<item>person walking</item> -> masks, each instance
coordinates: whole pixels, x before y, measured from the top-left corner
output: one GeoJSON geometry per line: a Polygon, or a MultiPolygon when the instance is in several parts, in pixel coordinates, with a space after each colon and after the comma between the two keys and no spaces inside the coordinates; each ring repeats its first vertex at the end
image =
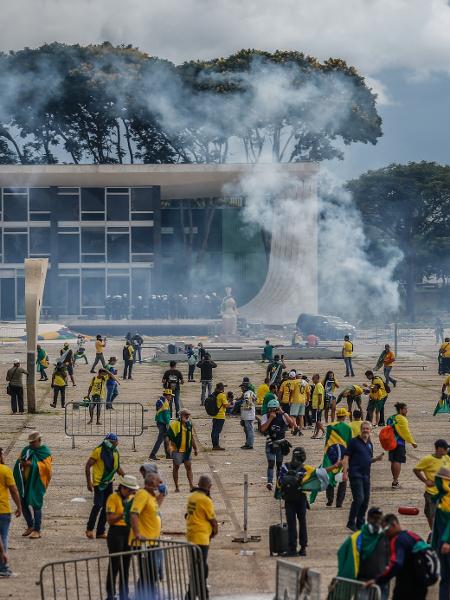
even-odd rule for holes
{"type": "MultiPolygon", "coordinates": [[[[352,431],[350,425],[346,423],[346,419],[349,415],[346,409],[342,407],[337,410],[336,415],[337,420],[327,426],[326,432],[323,465],[325,467],[338,463],[343,460],[352,436],[352,431]]],[[[336,508],[341,508],[345,498],[347,486],[347,481],[342,478],[338,483],[336,497],[336,508]]],[[[334,501],[335,491],[334,485],[330,484],[326,490],[326,495],[327,501],[326,506],[331,507],[334,501]]],[[[335,482],[338,474],[343,471],[341,467],[334,471],[335,482]]]]}
{"type": "Polygon", "coordinates": [[[22,513],[25,519],[27,527],[22,536],[31,539],[41,539],[42,509],[45,494],[52,476],[52,455],[50,450],[46,445],[42,444],[41,436],[38,431],[34,431],[28,437],[29,445],[23,448],[18,459],[15,464],[13,472],[14,478],[21,501],[22,513]]]}
{"type": "Polygon", "coordinates": [[[314,387],[311,398],[312,415],[312,419],[315,424],[315,428],[311,439],[322,439],[326,433],[322,421],[322,417],[324,406],[324,388],[320,380],[320,375],[316,373],[313,375],[312,380],[314,387]],[[319,431],[323,434],[319,438],[319,431]]]}
{"type": "Polygon", "coordinates": [[[94,493],[93,504],[87,524],[86,531],[86,537],[90,539],[99,538],[105,539],[107,537],[105,532],[106,518],[106,504],[108,497],[113,493],[113,480],[116,473],[121,476],[125,475],[120,465],[120,456],[117,447],[119,440],[117,435],[109,432],[100,445],[93,450],[85,466],[86,483],[88,491],[94,493]],[[93,533],[96,527],[96,534],[93,533]]]}
{"type": "Polygon", "coordinates": [[[369,394],[369,401],[367,406],[366,421],[373,422],[374,413],[377,413],[375,426],[385,426],[385,416],[384,412],[385,408],[385,404],[388,398],[388,393],[386,389],[385,384],[381,377],[377,375],[372,371],[368,369],[365,373],[366,378],[370,381],[370,385],[365,389],[364,393],[369,394]]]}
{"type": "Polygon", "coordinates": [[[218,525],[213,502],[211,498],[212,478],[207,475],[201,475],[198,481],[197,487],[194,488],[188,498],[185,516],[186,522],[186,538],[188,542],[199,547],[202,554],[203,568],[205,583],[206,584],[209,572],[208,563],[208,556],[211,539],[218,535],[218,525]]]}
{"type": "Polygon", "coordinates": [[[346,370],[344,377],[350,377],[348,376],[354,377],[355,375],[353,369],[352,363],[353,351],[354,349],[353,344],[350,340],[349,335],[345,335],[341,353],[343,358],[346,370]]]}
{"type": "Polygon", "coordinates": [[[61,397],[61,407],[64,408],[65,406],[65,394],[67,383],[67,373],[63,363],[59,360],[56,364],[55,368],[53,372],[52,377],[51,386],[53,390],[53,402],[49,405],[55,409],[57,406],[58,395],[62,396],[61,397]]]}
{"type": "Polygon", "coordinates": [[[324,403],[325,421],[327,424],[330,411],[331,413],[331,422],[334,422],[336,413],[336,389],[339,388],[339,384],[335,376],[333,371],[328,371],[325,376],[322,383],[324,388],[324,403]]]}
{"type": "Polygon", "coordinates": [[[74,356],[74,360],[73,363],[75,368],[76,362],[78,360],[84,359],[86,365],[88,364],[88,360],[86,355],[85,352],[85,348],[86,340],[84,336],[80,334],[77,337],[77,350],[74,356]]]}
{"type": "Polygon", "coordinates": [[[95,372],[95,368],[99,361],[100,362],[104,368],[106,365],[103,352],[106,346],[106,338],[102,338],[102,336],[98,334],[96,337],[95,346],[95,359],[90,372],[93,373],[95,372]]]}
{"type": "Polygon", "coordinates": [[[46,373],[46,370],[49,366],[48,358],[45,349],[41,346],[37,344],[37,357],[36,359],[37,369],[40,374],[40,378],[39,381],[47,381],[48,377],[46,373]]]}
{"type": "MultiPolygon", "coordinates": [[[[128,505],[132,502],[135,493],[139,488],[136,477],[129,475],[125,475],[119,478],[119,483],[117,491],[111,494],[108,498],[106,504],[106,516],[109,527],[107,537],[107,545],[109,554],[125,553],[130,550],[128,543],[130,531],[130,527],[125,520],[125,514],[128,505]]],[[[107,600],[114,600],[116,597],[116,580],[119,575],[119,596],[120,600],[128,600],[129,594],[128,583],[131,555],[126,554],[121,557],[112,557],[110,558],[106,583],[107,600]]]]}
{"type": "Polygon", "coordinates": [[[120,384],[117,377],[118,373],[118,369],[116,368],[117,360],[115,356],[110,357],[105,369],[108,373],[108,377],[106,380],[106,400],[105,409],[109,410],[113,410],[113,402],[118,395],[119,394],[118,387],[120,384]]]}
{"type": "Polygon", "coordinates": [[[86,424],[92,424],[95,408],[96,410],[96,424],[101,426],[100,418],[101,414],[102,402],[106,401],[107,394],[106,381],[109,376],[107,370],[102,368],[98,370],[98,374],[93,377],[88,388],[87,397],[90,400],[89,405],[89,412],[90,418],[86,424]]]}
{"type": "Polygon", "coordinates": [[[168,430],[168,435],[171,446],[170,448],[173,464],[173,476],[175,487],[175,492],[179,492],[178,476],[180,464],[184,464],[190,488],[193,488],[192,460],[191,456],[193,451],[196,457],[198,453],[196,443],[192,433],[192,423],[190,420],[190,412],[186,409],[181,409],[178,418],[170,423],[168,430]]]}
{"type": "Polygon", "coordinates": [[[227,398],[224,389],[225,387],[223,383],[217,383],[215,387],[214,394],[216,399],[217,413],[212,418],[212,426],[211,435],[212,449],[215,451],[224,450],[226,449],[220,446],[220,436],[225,422],[226,410],[228,406],[227,398]]]}
{"type": "Polygon", "coordinates": [[[74,379],[74,373],[73,369],[74,359],[73,351],[70,348],[69,344],[66,342],[63,347],[60,351],[60,360],[66,368],[67,373],[71,380],[73,386],[77,386],[74,379]]]}
{"type": "Polygon", "coordinates": [[[437,317],[435,321],[435,335],[436,343],[441,343],[441,345],[444,341],[444,328],[442,320],[438,317],[437,317]]]}
{"type": "Polygon", "coordinates": [[[392,488],[396,488],[399,487],[399,478],[402,464],[406,463],[406,444],[407,442],[411,444],[413,448],[417,448],[417,445],[410,431],[408,421],[406,417],[408,410],[406,403],[399,402],[395,404],[396,414],[388,418],[387,424],[394,428],[395,437],[397,444],[396,449],[389,451],[389,460],[391,464],[391,471],[393,479],[392,484],[392,488]]]}
{"type": "Polygon", "coordinates": [[[188,382],[195,382],[194,376],[196,365],[198,361],[198,357],[191,345],[188,349],[187,353],[188,371],[188,382]]]}
{"type": "Polygon", "coordinates": [[[132,379],[132,372],[134,356],[134,350],[131,341],[127,340],[123,348],[122,353],[124,363],[123,380],[132,379]]]}
{"type": "Polygon", "coordinates": [[[138,359],[140,365],[141,363],[142,365],[142,348],[144,341],[143,337],[137,332],[136,332],[131,339],[131,340],[133,347],[134,352],[133,357],[133,361],[135,364],[138,359]]]}
{"type": "Polygon", "coordinates": [[[365,515],[369,505],[370,497],[370,485],[371,467],[373,463],[382,460],[384,452],[374,458],[373,453],[373,445],[370,438],[372,430],[371,424],[364,421],[361,425],[361,431],[359,435],[352,438],[349,442],[343,458],[343,481],[349,481],[353,499],[351,506],[347,523],[347,528],[353,531],[359,530],[365,522],[365,515]]]}
{"type": "Polygon", "coordinates": [[[175,405],[175,412],[177,417],[180,409],[180,401],[181,385],[184,385],[184,379],[182,373],[176,368],[177,364],[176,361],[170,361],[169,365],[169,369],[165,371],[162,379],[162,383],[165,389],[169,389],[173,391],[172,397],[170,403],[170,414],[172,418],[173,412],[173,402],[175,405]]]}
{"type": "Polygon", "coordinates": [[[281,409],[279,401],[274,398],[267,403],[267,413],[262,416],[260,426],[260,432],[266,435],[266,441],[265,450],[267,462],[267,482],[266,486],[269,491],[273,489],[274,469],[276,464],[276,473],[277,479],[283,460],[284,452],[290,448],[290,443],[285,439],[285,435],[288,428],[293,428],[295,424],[294,420],[286,413],[281,409]]]}
{"type": "Polygon", "coordinates": [[[217,364],[211,360],[211,357],[209,353],[204,353],[203,359],[200,354],[200,360],[196,366],[200,369],[201,385],[201,406],[204,406],[206,396],[211,395],[212,391],[213,369],[217,368],[217,364]]]}
{"type": "Polygon", "coordinates": [[[262,357],[262,361],[260,362],[266,362],[266,361],[270,363],[273,361],[273,345],[270,344],[270,340],[266,340],[265,343],[261,357],[262,357]]]}
{"type": "Polygon", "coordinates": [[[23,381],[23,374],[28,376],[28,372],[20,366],[20,361],[16,358],[13,362],[13,366],[7,371],[6,378],[8,385],[6,390],[11,399],[11,408],[12,414],[20,413],[18,414],[24,414],[23,381]]]}
{"type": "Polygon", "coordinates": [[[172,389],[166,389],[161,397],[157,400],[155,408],[156,409],[155,420],[158,430],[158,436],[152,449],[149,458],[152,460],[159,460],[157,456],[160,446],[164,443],[165,454],[166,458],[170,458],[169,442],[168,433],[168,428],[171,420],[170,405],[172,401],[173,393],[172,389]]]}
{"type": "Polygon", "coordinates": [[[448,600],[450,597],[450,470],[449,465],[444,466],[442,465],[436,474],[434,482],[437,490],[436,499],[436,506],[434,523],[432,532],[431,543],[433,549],[437,552],[440,563],[440,571],[439,600],[448,600]]]}
{"type": "Polygon", "coordinates": [[[254,391],[249,389],[244,392],[241,408],[241,424],[243,424],[245,435],[245,444],[240,448],[243,450],[253,450],[253,446],[255,439],[255,433],[253,429],[253,425],[255,421],[256,413],[256,395],[254,391]]]}
{"type": "Polygon", "coordinates": [[[435,452],[424,456],[416,465],[413,470],[417,478],[425,484],[424,500],[425,499],[424,513],[427,519],[430,529],[432,529],[436,510],[436,502],[438,490],[435,484],[435,476],[441,467],[450,468],[450,457],[448,454],[449,447],[447,441],[443,439],[437,439],[434,444],[435,452]]]}
{"type": "Polygon", "coordinates": [[[15,516],[19,518],[22,514],[20,496],[14,478],[12,470],[5,464],[4,459],[3,448],[0,448],[0,542],[3,546],[3,558],[0,552],[0,577],[9,577],[13,574],[7,559],[4,558],[8,551],[8,540],[12,514],[12,510],[9,496],[11,496],[16,506],[15,516]]]}
{"type": "Polygon", "coordinates": [[[383,358],[383,369],[385,380],[385,386],[389,387],[389,383],[392,383],[394,389],[397,385],[397,380],[391,377],[391,373],[395,360],[396,360],[394,352],[391,349],[389,344],[385,344],[385,354],[383,358]]]}
{"type": "Polygon", "coordinates": [[[266,370],[266,376],[269,380],[269,385],[273,383],[277,384],[277,388],[281,386],[283,370],[287,367],[284,362],[284,357],[277,354],[269,364],[266,370]]]}

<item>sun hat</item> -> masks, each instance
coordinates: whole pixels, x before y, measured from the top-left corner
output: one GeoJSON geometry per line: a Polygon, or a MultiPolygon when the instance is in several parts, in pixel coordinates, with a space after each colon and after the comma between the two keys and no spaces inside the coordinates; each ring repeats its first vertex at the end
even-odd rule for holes
{"type": "Polygon", "coordinates": [[[172,396],[174,395],[172,390],[170,389],[164,389],[163,394],[164,395],[168,395],[172,396]]]}
{"type": "Polygon", "coordinates": [[[138,490],[139,488],[136,477],[132,475],[125,475],[119,477],[118,483],[122,486],[132,490],[138,490]]]}
{"type": "Polygon", "coordinates": [[[179,416],[181,416],[183,414],[190,416],[191,412],[191,411],[187,410],[189,409],[184,408],[179,411],[179,416]]]}
{"type": "Polygon", "coordinates": [[[343,407],[337,409],[336,414],[337,417],[346,417],[350,415],[350,413],[343,407]]]}
{"type": "Polygon", "coordinates": [[[28,441],[31,442],[35,441],[41,438],[41,434],[37,431],[35,431],[28,435],[28,441]]]}
{"type": "Polygon", "coordinates": [[[441,466],[437,473],[435,477],[439,477],[442,479],[450,480],[450,468],[444,467],[441,466]]]}

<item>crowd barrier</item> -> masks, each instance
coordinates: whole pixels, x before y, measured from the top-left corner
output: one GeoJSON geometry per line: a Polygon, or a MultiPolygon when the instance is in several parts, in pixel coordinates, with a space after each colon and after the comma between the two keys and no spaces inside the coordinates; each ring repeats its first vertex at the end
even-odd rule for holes
{"type": "Polygon", "coordinates": [[[113,406],[114,410],[106,409],[106,402],[95,403],[90,401],[85,401],[81,402],[68,402],[65,406],[65,431],[66,435],[72,438],[72,448],[75,448],[75,437],[100,437],[105,435],[110,432],[116,433],[120,437],[133,437],[133,450],[136,451],[136,437],[142,436],[144,429],[144,413],[146,411],[141,403],[135,402],[126,403],[124,402],[113,402],[113,406]],[[100,411],[100,425],[96,423],[98,406],[100,411]]]}
{"type": "Polygon", "coordinates": [[[364,587],[364,583],[360,581],[337,577],[333,579],[330,585],[327,600],[381,600],[381,592],[379,586],[364,587]]]}
{"type": "Polygon", "coordinates": [[[286,561],[278,560],[276,568],[276,581],[275,596],[274,600],[320,600],[320,582],[321,580],[320,573],[311,569],[304,568],[300,566],[286,561]]]}
{"type": "Polygon", "coordinates": [[[111,598],[131,598],[138,600],[160,599],[169,600],[207,600],[207,591],[200,548],[190,544],[157,540],[152,542],[152,546],[132,550],[128,552],[49,563],[42,567],[38,583],[41,594],[41,600],[104,600],[111,598]],[[113,572],[117,574],[114,586],[113,572]]]}

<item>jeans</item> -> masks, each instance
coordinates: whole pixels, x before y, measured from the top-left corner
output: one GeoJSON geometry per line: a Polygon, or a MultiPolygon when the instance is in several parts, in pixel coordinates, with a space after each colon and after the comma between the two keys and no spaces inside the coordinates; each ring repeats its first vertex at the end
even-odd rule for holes
{"type": "Polygon", "coordinates": [[[39,364],[39,370],[41,378],[42,379],[47,380],[48,378],[46,374],[46,372],[44,366],[41,364],[39,364]]]}
{"type": "Polygon", "coordinates": [[[206,390],[208,390],[207,395],[211,395],[212,391],[212,380],[202,380],[201,383],[201,405],[203,406],[205,402],[206,394],[206,390]]]}
{"type": "Polygon", "coordinates": [[[59,393],[61,396],[61,407],[64,408],[65,406],[65,386],[58,386],[54,385],[53,390],[53,405],[56,407],[59,393]]]}
{"type": "MultiPolygon", "coordinates": [[[[0,514],[0,538],[2,542],[4,549],[5,553],[7,553],[8,547],[8,537],[11,520],[11,514],[7,513],[5,514],[0,514]]],[[[7,563],[3,562],[0,557],[0,572],[5,572],[9,570],[7,563]]]]}
{"type": "Polygon", "coordinates": [[[244,429],[246,437],[246,441],[245,443],[248,447],[253,448],[254,441],[254,437],[253,420],[245,420],[243,421],[244,425],[244,429]]]}
{"type": "Polygon", "coordinates": [[[100,490],[98,486],[94,486],[94,502],[87,525],[87,531],[93,531],[98,517],[99,515],[97,526],[96,535],[98,536],[104,534],[106,523],[106,504],[107,498],[113,493],[113,484],[111,481],[104,490],[100,490]]]}
{"type": "Polygon", "coordinates": [[[26,522],[28,528],[32,529],[37,532],[40,532],[41,528],[42,516],[42,509],[34,509],[26,505],[23,498],[21,499],[22,512],[26,522]],[[31,514],[33,510],[33,515],[31,514]]]}
{"type": "Polygon", "coordinates": [[[267,462],[268,460],[267,477],[267,482],[273,484],[274,468],[276,462],[276,474],[278,479],[279,471],[282,465],[283,461],[283,455],[281,449],[279,448],[274,449],[271,444],[266,444],[266,449],[265,447],[267,462]]]}
{"type": "Polygon", "coordinates": [[[118,388],[117,383],[116,385],[108,387],[107,385],[107,389],[106,408],[111,408],[112,404],[114,400],[118,395],[118,388]]]}
{"type": "Polygon", "coordinates": [[[136,363],[137,359],[137,357],[140,364],[142,363],[142,355],[141,351],[142,347],[140,345],[136,345],[135,347],[134,345],[134,350],[133,363],[136,363]]]}
{"type": "Polygon", "coordinates": [[[394,386],[396,384],[396,380],[391,377],[390,374],[392,370],[392,367],[386,366],[384,368],[384,374],[386,386],[387,384],[388,386],[391,381],[394,386]]]}
{"type": "Polygon", "coordinates": [[[439,554],[440,563],[441,569],[441,577],[439,587],[439,600],[448,600],[450,597],[450,555],[439,554]]]}
{"type": "Polygon", "coordinates": [[[189,363],[188,368],[188,381],[193,381],[196,365],[190,365],[189,363]]]}
{"type": "Polygon", "coordinates": [[[349,478],[353,500],[350,509],[348,520],[348,525],[355,526],[359,529],[361,528],[365,521],[365,516],[370,499],[370,479],[362,478],[353,478],[349,478]]]}
{"type": "Polygon", "coordinates": [[[14,386],[10,385],[11,391],[11,409],[13,413],[19,412],[24,412],[23,391],[23,387],[14,386]]]}
{"type": "MultiPolygon", "coordinates": [[[[129,570],[131,555],[126,556],[110,558],[106,584],[107,600],[114,600],[116,591],[116,581],[118,575],[119,577],[119,588],[120,600],[128,600],[128,588],[129,570]]],[[[129,528],[125,526],[110,526],[108,531],[107,544],[109,554],[125,552],[129,551],[128,540],[129,528]]]]}
{"type": "Polygon", "coordinates": [[[90,420],[92,421],[94,413],[95,408],[96,412],[97,422],[99,422],[101,413],[101,397],[98,395],[93,395],[90,400],[89,409],[90,420]]]}
{"type": "MultiPolygon", "coordinates": [[[[336,502],[336,507],[341,507],[344,501],[346,493],[347,483],[343,481],[339,483],[337,487],[336,502]]],[[[331,485],[327,485],[326,492],[327,502],[331,504],[333,503],[334,499],[335,488],[331,485]]]]}
{"type": "Polygon", "coordinates": [[[213,418],[212,420],[212,424],[211,439],[213,448],[219,447],[220,445],[220,434],[223,428],[225,421],[224,419],[213,418]]]}
{"type": "Polygon", "coordinates": [[[164,443],[165,452],[166,458],[170,458],[167,433],[168,429],[168,425],[161,423],[157,423],[158,431],[158,436],[156,441],[150,453],[150,457],[156,456],[162,443],[164,443]]]}
{"type": "Polygon", "coordinates": [[[133,360],[126,360],[124,364],[123,379],[130,379],[132,378],[132,374],[133,360]]]}
{"type": "Polygon", "coordinates": [[[104,368],[106,365],[106,364],[103,353],[96,353],[94,362],[91,368],[91,372],[93,372],[98,362],[102,362],[101,363],[104,368]]]}
{"type": "Polygon", "coordinates": [[[343,359],[345,364],[346,370],[346,375],[349,376],[349,375],[354,376],[354,373],[352,365],[352,357],[344,357],[343,359]]]}
{"type": "Polygon", "coordinates": [[[286,501],[285,504],[286,517],[288,530],[289,550],[291,552],[297,552],[297,519],[299,523],[299,543],[301,548],[305,548],[308,542],[306,517],[307,505],[307,499],[306,495],[302,493],[297,501],[293,502],[286,501]]]}

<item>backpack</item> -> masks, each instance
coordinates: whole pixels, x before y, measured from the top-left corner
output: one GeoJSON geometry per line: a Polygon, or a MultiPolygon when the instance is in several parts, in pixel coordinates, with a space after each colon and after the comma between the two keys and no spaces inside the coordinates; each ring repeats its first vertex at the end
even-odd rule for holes
{"type": "Polygon", "coordinates": [[[300,486],[302,482],[305,472],[303,468],[299,468],[295,469],[290,468],[287,472],[283,477],[280,488],[281,488],[281,495],[284,500],[293,502],[298,500],[301,493],[300,486]]]}
{"type": "Polygon", "coordinates": [[[213,417],[217,415],[219,411],[219,409],[217,405],[217,396],[215,392],[214,392],[208,396],[205,400],[205,409],[208,415],[213,417]]]}
{"type": "MultiPolygon", "coordinates": [[[[421,585],[427,587],[434,585],[439,580],[440,574],[440,563],[439,558],[435,550],[431,548],[429,544],[420,539],[419,539],[414,546],[412,550],[413,564],[415,579],[421,585]]],[[[418,536],[416,536],[411,533],[411,537],[417,539],[418,536]]]]}
{"type": "Polygon", "coordinates": [[[397,446],[397,441],[396,439],[394,426],[390,425],[387,425],[380,430],[379,435],[379,440],[381,445],[384,450],[389,451],[395,450],[397,446]]]}

